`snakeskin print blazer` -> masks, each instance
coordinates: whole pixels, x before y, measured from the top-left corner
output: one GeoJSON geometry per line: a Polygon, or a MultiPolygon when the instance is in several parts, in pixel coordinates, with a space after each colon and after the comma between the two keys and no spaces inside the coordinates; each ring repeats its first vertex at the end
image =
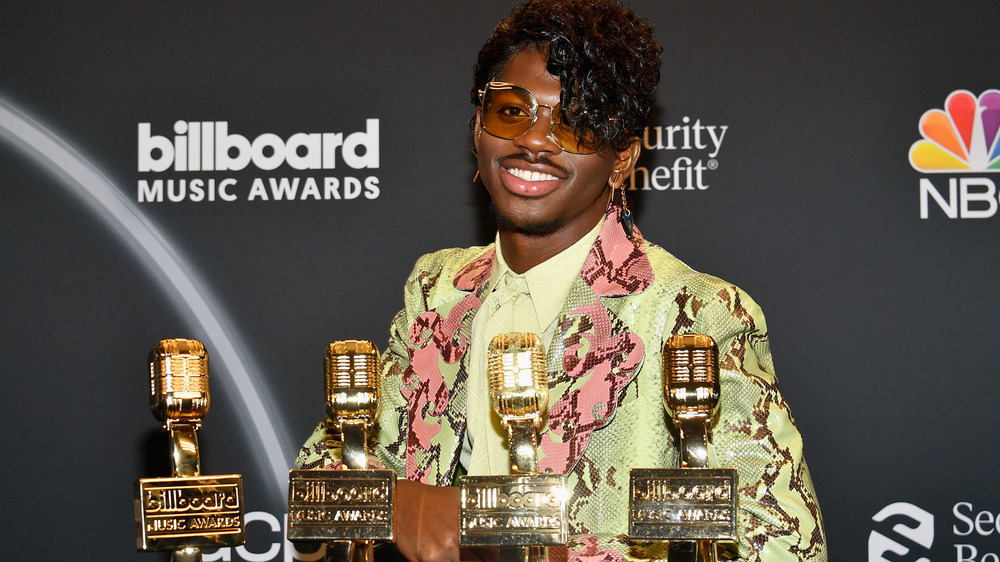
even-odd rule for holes
{"type": "MultiPolygon", "coordinates": [[[[695,271],[659,247],[645,241],[638,231],[628,240],[612,206],[597,239],[562,308],[547,357],[551,407],[539,441],[540,470],[566,474],[570,496],[567,513],[571,539],[564,556],[571,560],[666,559],[665,545],[627,539],[629,469],[678,467],[677,438],[662,403],[661,344],[671,334],[702,333],[712,336],[718,345],[721,386],[720,414],[713,427],[714,465],[738,469],[739,547],[720,551],[720,558],[750,561],[827,560],[821,514],[802,452],[802,440],[775,380],[764,316],[755,302],[737,287],[695,271]]],[[[452,483],[466,431],[467,361],[473,319],[485,297],[495,249],[489,246],[438,251],[420,258],[405,285],[405,307],[392,322],[389,347],[383,356],[383,393],[374,448],[379,461],[402,477],[441,486],[452,483]]],[[[325,438],[322,423],[298,455],[297,466],[308,468],[331,466],[339,460],[339,452],[325,438]]],[[[560,549],[550,549],[550,559],[563,559],[560,549]]]]}

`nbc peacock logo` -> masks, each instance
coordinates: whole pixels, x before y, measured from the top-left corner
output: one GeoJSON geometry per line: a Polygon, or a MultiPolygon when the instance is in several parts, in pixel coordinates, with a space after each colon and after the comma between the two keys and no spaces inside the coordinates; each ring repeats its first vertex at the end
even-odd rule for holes
{"type": "Polygon", "coordinates": [[[990,89],[977,96],[966,90],[956,90],[946,97],[943,109],[929,109],[920,118],[918,128],[923,138],[912,145],[909,152],[909,162],[914,169],[925,174],[962,174],[947,178],[947,186],[928,177],[921,178],[919,186],[920,219],[929,219],[932,200],[949,219],[978,219],[994,217],[1000,207],[996,185],[992,179],[980,175],[1000,173],[1000,90],[990,89]]]}
{"type": "Polygon", "coordinates": [[[973,172],[1000,173],[1000,140],[997,135],[1000,130],[1000,90],[993,89],[982,93],[978,98],[968,90],[953,91],[946,99],[944,109],[932,109],[924,113],[919,122],[919,130],[924,138],[913,144],[909,153],[909,161],[914,169],[927,173],[962,173],[973,172]]]}

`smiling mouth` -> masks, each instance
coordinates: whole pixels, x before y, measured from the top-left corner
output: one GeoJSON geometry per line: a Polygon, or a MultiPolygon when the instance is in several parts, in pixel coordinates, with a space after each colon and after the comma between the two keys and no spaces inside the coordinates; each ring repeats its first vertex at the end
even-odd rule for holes
{"type": "Polygon", "coordinates": [[[510,174],[523,180],[532,182],[558,180],[559,178],[550,174],[516,168],[510,167],[512,168],[505,168],[510,174]]]}

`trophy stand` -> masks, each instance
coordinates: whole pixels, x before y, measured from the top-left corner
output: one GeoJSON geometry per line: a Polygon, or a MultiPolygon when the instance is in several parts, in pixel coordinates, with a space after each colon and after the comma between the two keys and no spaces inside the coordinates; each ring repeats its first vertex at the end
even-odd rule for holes
{"type": "Polygon", "coordinates": [[[368,433],[376,417],[380,390],[379,350],[367,340],[342,340],[329,345],[325,358],[325,393],[329,418],[334,430],[340,433],[343,470],[320,469],[316,470],[298,469],[290,470],[288,510],[288,539],[292,541],[314,541],[326,543],[326,561],[331,562],[373,562],[374,541],[394,539],[393,504],[395,473],[391,470],[368,469],[368,433]]]}
{"type": "Polygon", "coordinates": [[[236,546],[245,543],[244,507],[241,475],[201,476],[197,432],[210,404],[207,353],[200,341],[186,339],[170,339],[159,342],[149,355],[151,410],[169,434],[172,477],[140,479],[136,484],[135,505],[138,542],[137,548],[142,551],[172,550],[172,562],[202,562],[202,548],[236,546]]]}
{"type": "Polygon", "coordinates": [[[710,427],[717,413],[720,390],[718,374],[718,351],[710,336],[689,334],[670,337],[663,347],[664,383],[664,404],[679,432],[681,468],[669,469],[632,469],[630,477],[630,520],[629,537],[636,539],[669,540],[668,561],[673,562],[716,562],[716,541],[735,541],[737,516],[736,494],[737,476],[735,469],[709,468],[710,427]]]}
{"type": "Polygon", "coordinates": [[[499,547],[499,562],[544,562],[547,558],[545,546],[565,545],[567,541],[565,517],[565,475],[538,474],[537,431],[542,423],[542,414],[547,408],[548,395],[544,348],[537,335],[528,333],[512,333],[496,336],[490,344],[488,354],[488,375],[491,404],[500,417],[508,433],[511,476],[463,476],[460,515],[460,543],[462,547],[492,546],[499,547]]]}

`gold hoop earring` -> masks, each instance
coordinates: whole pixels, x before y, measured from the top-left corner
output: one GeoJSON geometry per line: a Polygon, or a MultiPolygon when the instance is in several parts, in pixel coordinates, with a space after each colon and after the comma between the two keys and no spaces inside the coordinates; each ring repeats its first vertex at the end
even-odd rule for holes
{"type": "Polygon", "coordinates": [[[610,180],[611,184],[612,192],[611,200],[613,205],[616,190],[620,190],[621,205],[621,209],[619,213],[619,219],[626,235],[629,240],[633,240],[634,230],[634,217],[629,207],[623,181],[621,181],[625,171],[623,168],[618,170],[614,170],[614,174],[610,180]]]}
{"type": "Polygon", "coordinates": [[[609,180],[612,190],[614,190],[620,187],[620,181],[624,173],[624,169],[615,169],[610,179],[609,180]]]}

